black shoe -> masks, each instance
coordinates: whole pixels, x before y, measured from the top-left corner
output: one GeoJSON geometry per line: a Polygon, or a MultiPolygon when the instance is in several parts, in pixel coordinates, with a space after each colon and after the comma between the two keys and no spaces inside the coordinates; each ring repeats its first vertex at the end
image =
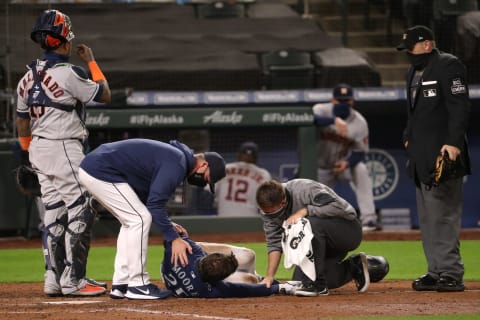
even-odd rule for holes
{"type": "Polygon", "coordinates": [[[320,288],[318,288],[312,283],[313,284],[303,285],[295,290],[294,293],[295,296],[300,296],[311,297],[328,295],[329,293],[328,288],[324,287],[320,288]]]}
{"type": "Polygon", "coordinates": [[[439,292],[460,292],[465,290],[465,286],[463,282],[462,281],[458,281],[448,276],[443,276],[442,278],[441,276],[437,283],[437,289],[435,289],[439,292]]]}
{"type": "Polygon", "coordinates": [[[349,258],[353,280],[355,281],[357,288],[358,292],[365,292],[368,288],[370,283],[370,279],[368,269],[368,262],[365,253],[361,252],[353,255],[349,258]]]}
{"type": "Polygon", "coordinates": [[[436,291],[438,287],[438,280],[437,280],[428,274],[424,274],[426,275],[421,276],[412,282],[412,288],[417,291],[436,291]]]}

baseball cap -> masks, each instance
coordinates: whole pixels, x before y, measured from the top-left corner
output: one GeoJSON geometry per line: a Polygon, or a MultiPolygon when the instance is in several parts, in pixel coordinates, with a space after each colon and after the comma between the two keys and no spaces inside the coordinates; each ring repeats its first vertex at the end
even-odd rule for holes
{"type": "Polygon", "coordinates": [[[204,155],[205,159],[208,163],[208,165],[210,169],[210,190],[213,194],[215,191],[215,183],[221,179],[226,176],[225,167],[225,162],[222,156],[219,154],[215,152],[205,152],[204,155]]]}
{"type": "Polygon", "coordinates": [[[258,151],[258,146],[256,143],[252,142],[245,142],[240,146],[239,151],[239,153],[254,156],[252,157],[257,157],[258,151]]]}
{"type": "Polygon", "coordinates": [[[406,49],[410,49],[418,42],[429,40],[434,40],[434,36],[432,30],[425,26],[421,25],[417,25],[407,29],[403,36],[401,43],[395,48],[399,51],[406,49]]]}
{"type": "Polygon", "coordinates": [[[349,85],[345,83],[339,83],[333,90],[333,97],[337,100],[341,101],[342,100],[349,100],[354,98],[353,92],[353,88],[349,85]]]}

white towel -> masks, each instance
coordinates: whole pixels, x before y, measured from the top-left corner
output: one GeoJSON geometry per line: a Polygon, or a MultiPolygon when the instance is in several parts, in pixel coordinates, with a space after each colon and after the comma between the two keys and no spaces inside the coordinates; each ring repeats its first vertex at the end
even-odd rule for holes
{"type": "Polygon", "coordinates": [[[316,275],[311,241],[314,237],[309,220],[305,218],[302,218],[294,224],[288,225],[284,222],[283,226],[284,230],[282,241],[282,247],[284,255],[284,266],[288,269],[295,265],[301,268],[302,272],[306,275],[314,282],[316,278],[316,275]]]}

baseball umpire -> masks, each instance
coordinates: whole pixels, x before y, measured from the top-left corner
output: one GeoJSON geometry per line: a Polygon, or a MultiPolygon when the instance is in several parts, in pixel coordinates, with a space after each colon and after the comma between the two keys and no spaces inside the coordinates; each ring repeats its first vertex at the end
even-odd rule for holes
{"type": "Polygon", "coordinates": [[[91,49],[84,44],[77,45],[76,54],[87,64],[91,74],[91,79],[82,67],[72,65],[68,61],[73,49],[74,35],[70,18],[65,14],[57,10],[46,10],[39,15],[31,33],[31,39],[45,50],[43,58],[34,61],[28,65],[28,70],[19,82],[17,88],[17,115],[16,122],[20,145],[25,155],[25,162],[30,162],[37,174],[46,211],[44,225],[43,246],[47,270],[45,274],[44,292],[49,295],[93,296],[105,293],[105,288],[85,278],[87,259],[94,216],[89,207],[86,191],[78,182],[78,167],[84,156],[84,145],[88,135],[85,125],[85,104],[90,101],[107,102],[111,101],[111,93],[106,79],[95,60],[91,49]]]}

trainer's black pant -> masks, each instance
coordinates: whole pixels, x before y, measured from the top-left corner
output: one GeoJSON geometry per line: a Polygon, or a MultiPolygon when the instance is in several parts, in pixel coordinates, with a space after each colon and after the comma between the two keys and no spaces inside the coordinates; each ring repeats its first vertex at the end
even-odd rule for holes
{"type": "MultiPolygon", "coordinates": [[[[358,219],[351,220],[347,220],[340,218],[312,217],[308,217],[311,225],[314,236],[312,240],[312,247],[317,278],[315,284],[318,288],[327,286],[329,289],[337,288],[352,280],[352,276],[350,263],[344,259],[349,252],[355,249],[360,245],[362,238],[362,229],[361,224],[358,219]]],[[[300,280],[305,283],[312,281],[303,273],[299,267],[296,267],[293,276],[293,280],[300,280]]]]}

